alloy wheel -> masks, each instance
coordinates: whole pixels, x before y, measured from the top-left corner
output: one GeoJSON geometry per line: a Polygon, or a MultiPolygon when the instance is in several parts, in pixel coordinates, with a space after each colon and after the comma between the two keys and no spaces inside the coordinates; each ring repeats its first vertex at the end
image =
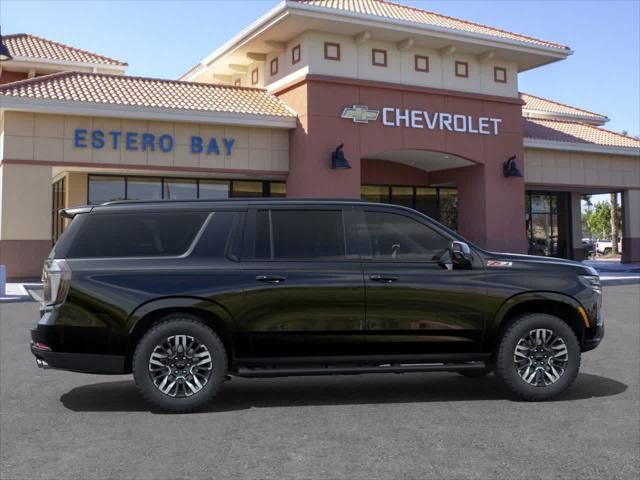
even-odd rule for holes
{"type": "Polygon", "coordinates": [[[211,378],[213,367],[212,357],[206,346],[193,336],[183,335],[173,335],[160,344],[156,345],[150,356],[148,367],[149,374],[155,386],[165,395],[178,398],[189,397],[201,391],[211,378]]]}
{"type": "Polygon", "coordinates": [[[566,370],[569,359],[569,353],[565,341],[550,329],[539,328],[530,331],[518,341],[514,351],[513,360],[517,371],[522,380],[532,386],[541,387],[552,385],[560,379],[566,370]]]}

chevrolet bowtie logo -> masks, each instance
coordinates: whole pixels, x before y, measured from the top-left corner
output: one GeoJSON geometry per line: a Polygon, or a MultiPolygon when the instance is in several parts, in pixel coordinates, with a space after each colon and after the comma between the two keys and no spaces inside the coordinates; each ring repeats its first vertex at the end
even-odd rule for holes
{"type": "Polygon", "coordinates": [[[359,105],[354,105],[351,107],[345,107],[341,115],[341,118],[350,119],[355,123],[366,123],[377,120],[379,114],[379,110],[370,110],[367,106],[359,105]]]}

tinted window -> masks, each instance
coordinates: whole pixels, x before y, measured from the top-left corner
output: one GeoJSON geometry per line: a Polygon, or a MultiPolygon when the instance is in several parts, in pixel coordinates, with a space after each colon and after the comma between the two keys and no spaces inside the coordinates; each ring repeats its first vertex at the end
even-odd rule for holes
{"type": "Polygon", "coordinates": [[[377,260],[394,261],[435,261],[448,245],[450,241],[431,228],[406,216],[384,212],[366,211],[365,216],[369,237],[372,257],[377,260]]]}
{"type": "Polygon", "coordinates": [[[282,260],[290,259],[319,260],[342,259],[345,255],[345,237],[341,211],[299,210],[273,210],[269,211],[258,211],[256,219],[255,254],[254,258],[282,260]]]}
{"type": "Polygon", "coordinates": [[[241,242],[241,237],[244,214],[241,212],[214,212],[207,224],[203,233],[193,251],[192,257],[215,257],[219,258],[228,255],[232,260],[237,260],[237,250],[240,246],[241,242]]]}
{"type": "Polygon", "coordinates": [[[158,200],[162,199],[162,183],[161,179],[142,177],[129,177],[127,180],[127,200],[158,200]]]}
{"type": "Polygon", "coordinates": [[[90,214],[75,239],[68,254],[69,258],[137,257],[142,256],[174,256],[183,254],[189,247],[202,225],[208,214],[204,212],[200,213],[178,213],[105,214],[90,214]]]}

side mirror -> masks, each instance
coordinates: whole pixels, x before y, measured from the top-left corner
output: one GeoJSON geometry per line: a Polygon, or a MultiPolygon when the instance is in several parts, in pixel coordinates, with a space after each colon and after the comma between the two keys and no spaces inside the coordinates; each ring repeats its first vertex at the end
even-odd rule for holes
{"type": "Polygon", "coordinates": [[[465,242],[453,240],[450,244],[447,250],[441,259],[441,264],[446,268],[450,270],[453,269],[472,269],[472,256],[470,247],[465,242]]]}

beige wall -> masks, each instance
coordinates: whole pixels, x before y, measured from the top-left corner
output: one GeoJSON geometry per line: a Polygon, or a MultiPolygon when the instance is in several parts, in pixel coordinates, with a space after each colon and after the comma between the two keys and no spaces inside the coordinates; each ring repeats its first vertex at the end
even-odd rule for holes
{"type": "Polygon", "coordinates": [[[65,207],[69,207],[83,205],[87,204],[88,198],[88,174],[83,172],[68,172],[65,176],[66,181],[65,200],[65,207]]]}
{"type": "Polygon", "coordinates": [[[625,236],[640,239],[640,190],[630,190],[625,193],[623,201],[624,202],[625,228],[625,236]]]}
{"type": "MultiPolygon", "coordinates": [[[[397,44],[379,40],[374,37],[359,45],[353,37],[316,31],[308,31],[288,42],[284,51],[267,53],[266,62],[242,62],[248,66],[248,73],[231,73],[232,83],[239,79],[242,86],[251,86],[251,71],[255,68],[259,68],[259,83],[254,86],[270,88],[279,88],[282,83],[306,73],[327,75],[395,83],[511,97],[518,97],[517,78],[517,63],[496,58],[482,61],[476,56],[460,54],[444,55],[437,50],[422,46],[417,46],[407,49],[399,48],[397,44]],[[324,58],[324,42],[340,43],[340,61],[328,60],[324,58]],[[387,67],[372,66],[372,52],[373,48],[387,50],[387,67]],[[429,57],[429,73],[415,71],[415,54],[429,57]],[[455,77],[455,61],[466,61],[469,66],[469,78],[455,77]],[[499,83],[494,81],[494,67],[501,67],[507,69],[507,83],[499,83]],[[301,48],[301,61],[292,65],[292,49],[299,44],[301,48]],[[277,56],[279,63],[278,74],[271,76],[270,71],[270,61],[277,56]]],[[[197,76],[194,81],[209,83],[213,82],[213,71],[227,68],[227,60],[223,58],[197,76]]]]}
{"type": "Polygon", "coordinates": [[[525,148],[525,182],[533,184],[557,185],[562,186],[570,185],[578,187],[582,186],[593,187],[623,187],[640,188],[640,157],[600,154],[584,152],[570,152],[525,148]]]}
{"type": "Polygon", "coordinates": [[[16,112],[5,112],[2,139],[2,159],[16,160],[96,164],[116,164],[126,166],[151,166],[181,168],[200,168],[271,171],[288,171],[288,130],[224,126],[93,117],[69,116],[16,112]],[[169,134],[174,136],[175,143],[173,151],[166,153],[159,151],[127,151],[122,140],[116,151],[107,144],[103,149],[79,148],[74,147],[74,133],[76,128],[88,130],[149,132],[155,135],[169,134]],[[220,155],[192,154],[190,150],[190,136],[202,136],[206,143],[210,137],[216,137],[221,151],[220,155]],[[231,155],[227,156],[222,144],[222,138],[235,138],[235,143],[231,155]]]}
{"type": "Polygon", "coordinates": [[[1,184],[0,189],[0,209],[2,213],[0,220],[0,240],[51,240],[51,182],[52,178],[51,167],[45,166],[9,164],[1,164],[0,169],[1,184]]]}

